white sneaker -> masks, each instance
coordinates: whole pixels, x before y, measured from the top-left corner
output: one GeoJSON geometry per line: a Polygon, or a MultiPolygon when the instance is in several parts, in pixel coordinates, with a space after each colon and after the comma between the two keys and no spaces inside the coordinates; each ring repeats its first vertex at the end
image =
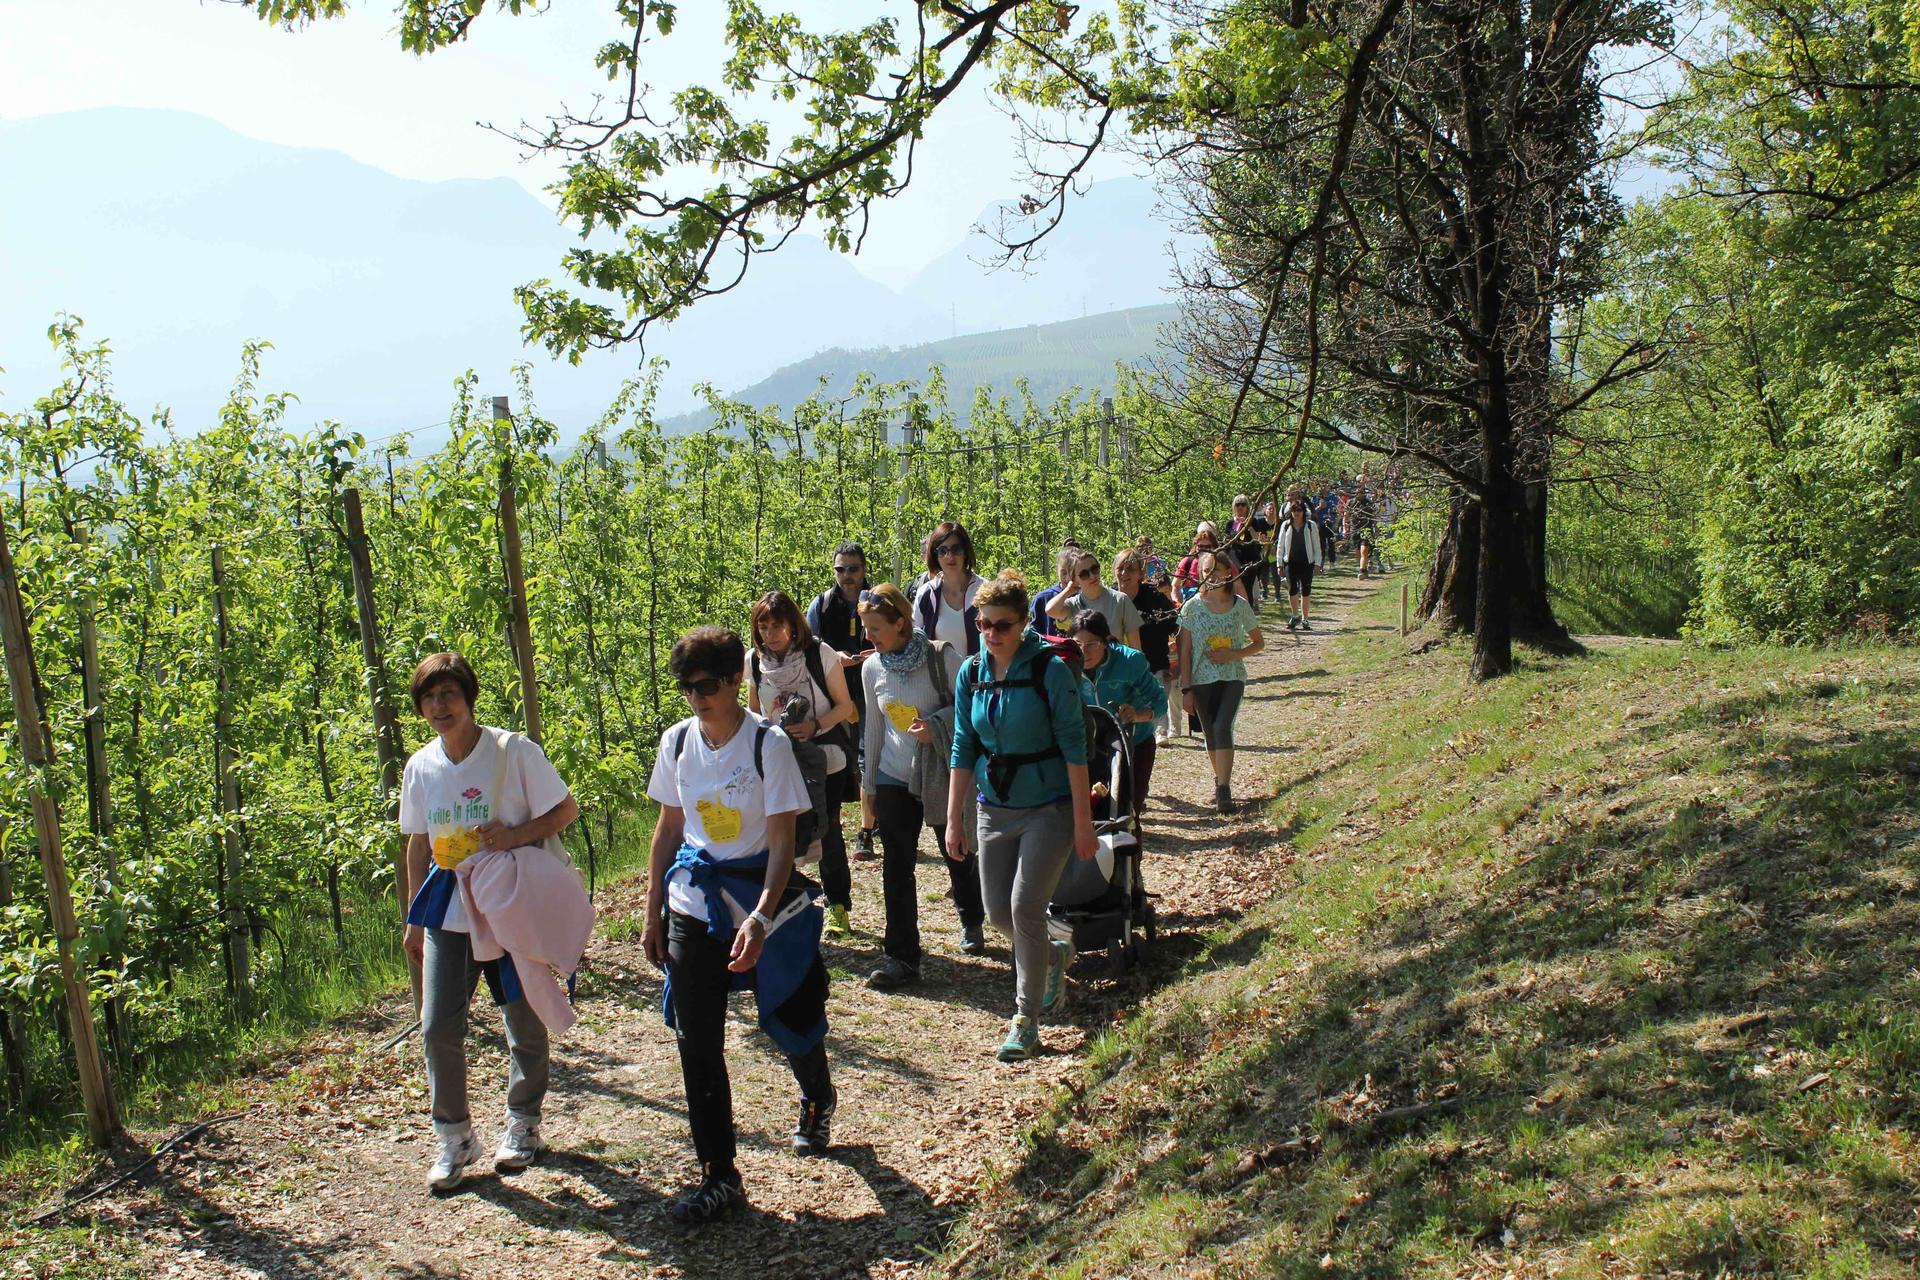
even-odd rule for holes
{"type": "Polygon", "coordinates": [[[511,1171],[523,1169],[530,1165],[547,1146],[540,1135],[538,1119],[530,1120],[510,1114],[495,1155],[496,1170],[511,1171]]]}
{"type": "Polygon", "coordinates": [[[428,1172],[427,1181],[431,1191],[446,1191],[458,1186],[465,1178],[467,1167],[482,1157],[482,1145],[471,1129],[470,1123],[444,1124],[436,1122],[435,1128],[439,1141],[439,1156],[428,1172]]]}

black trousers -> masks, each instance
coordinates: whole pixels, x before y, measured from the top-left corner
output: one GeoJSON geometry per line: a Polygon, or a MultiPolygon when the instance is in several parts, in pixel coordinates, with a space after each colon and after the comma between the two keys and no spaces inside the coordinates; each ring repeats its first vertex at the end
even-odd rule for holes
{"type": "MultiPolygon", "coordinates": [[[[722,940],[709,933],[706,922],[671,910],[666,919],[678,1044],[690,1127],[697,1156],[706,1172],[723,1175],[737,1172],[735,1134],[729,1076],[725,1056],[726,1011],[732,976],[727,967],[731,939],[722,940]]],[[[788,1060],[804,1099],[825,1102],[833,1095],[824,1041],[805,1054],[788,1060]]]]}
{"type": "Polygon", "coordinates": [[[858,775],[849,750],[849,764],[842,770],[827,777],[826,783],[830,808],[829,818],[820,832],[822,847],[818,869],[820,886],[828,904],[851,908],[851,875],[847,849],[841,822],[841,806],[849,800],[858,798],[858,775]]]}
{"type": "MultiPolygon", "coordinates": [[[[927,816],[922,804],[905,786],[878,785],[875,794],[876,829],[883,856],[882,876],[885,911],[884,953],[917,968],[923,956],[919,930],[916,870],[919,834],[927,816]]],[[[963,927],[981,926],[985,916],[975,850],[961,863],[945,857],[944,824],[932,828],[949,876],[954,902],[963,927]]]]}

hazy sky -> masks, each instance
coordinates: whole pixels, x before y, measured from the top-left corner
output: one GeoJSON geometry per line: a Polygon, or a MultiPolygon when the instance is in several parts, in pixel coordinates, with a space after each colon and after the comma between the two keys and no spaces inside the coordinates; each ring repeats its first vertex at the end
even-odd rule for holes
{"type": "MultiPolygon", "coordinates": [[[[467,43],[418,59],[399,49],[391,3],[365,0],[343,17],[293,34],[266,26],[247,7],[210,0],[0,0],[0,118],[107,106],[170,108],[206,115],[245,135],[280,144],[333,149],[397,175],[425,179],[507,176],[540,195],[555,171],[542,161],[524,162],[511,142],[476,126],[544,120],[560,104],[583,110],[604,83],[592,66],[593,52],[620,33],[598,0],[560,0],[545,14],[515,17],[488,11],[467,43]]],[[[1022,173],[1010,124],[979,91],[941,113],[922,146],[911,191],[880,209],[856,266],[895,286],[960,239],[988,201],[1018,192],[1022,173]]],[[[711,77],[723,53],[719,3],[691,0],[681,6],[681,28],[654,46],[661,64],[647,79],[664,86],[711,77]]],[[[800,7],[851,24],[875,12],[909,13],[907,4],[876,0],[837,0],[800,7]]],[[[1129,171],[1121,158],[1101,157],[1090,174],[1097,179],[1129,171]]]]}

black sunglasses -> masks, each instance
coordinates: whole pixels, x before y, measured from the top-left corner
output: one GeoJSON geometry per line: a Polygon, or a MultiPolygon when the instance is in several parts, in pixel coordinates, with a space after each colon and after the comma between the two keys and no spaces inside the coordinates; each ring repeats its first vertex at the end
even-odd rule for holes
{"type": "Polygon", "coordinates": [[[709,697],[719,692],[725,683],[723,679],[710,676],[691,681],[681,680],[677,682],[680,693],[688,696],[709,697]]]}
{"type": "Polygon", "coordinates": [[[964,543],[942,543],[935,550],[936,557],[957,556],[964,556],[968,549],[964,543]]]}
{"type": "Polygon", "coordinates": [[[832,571],[839,576],[846,576],[861,573],[866,567],[862,564],[844,566],[835,564],[832,571]]]}
{"type": "Polygon", "coordinates": [[[1084,568],[1077,571],[1076,577],[1082,579],[1094,578],[1098,576],[1098,566],[1084,568]]]}
{"type": "Polygon", "coordinates": [[[982,616],[976,618],[976,627],[980,632],[990,634],[998,634],[1010,631],[1021,625],[1019,621],[1011,619],[994,620],[982,616]]]}

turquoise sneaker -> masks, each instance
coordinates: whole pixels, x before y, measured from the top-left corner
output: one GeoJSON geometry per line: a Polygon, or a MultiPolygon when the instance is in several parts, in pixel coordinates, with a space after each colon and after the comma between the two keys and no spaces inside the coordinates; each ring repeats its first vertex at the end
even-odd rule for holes
{"type": "Polygon", "coordinates": [[[1034,1020],[1026,1015],[1015,1015],[1010,1023],[1006,1039],[997,1051],[997,1059],[1003,1062],[1019,1062],[1028,1060],[1036,1054],[1039,1046],[1039,1036],[1034,1020]]]}
{"type": "Polygon", "coordinates": [[[1043,1011],[1052,1012],[1064,1003],[1066,982],[1065,977],[1066,968],[1071,963],[1072,949],[1070,942],[1055,939],[1050,941],[1050,962],[1047,982],[1043,998],[1043,1011]]]}

